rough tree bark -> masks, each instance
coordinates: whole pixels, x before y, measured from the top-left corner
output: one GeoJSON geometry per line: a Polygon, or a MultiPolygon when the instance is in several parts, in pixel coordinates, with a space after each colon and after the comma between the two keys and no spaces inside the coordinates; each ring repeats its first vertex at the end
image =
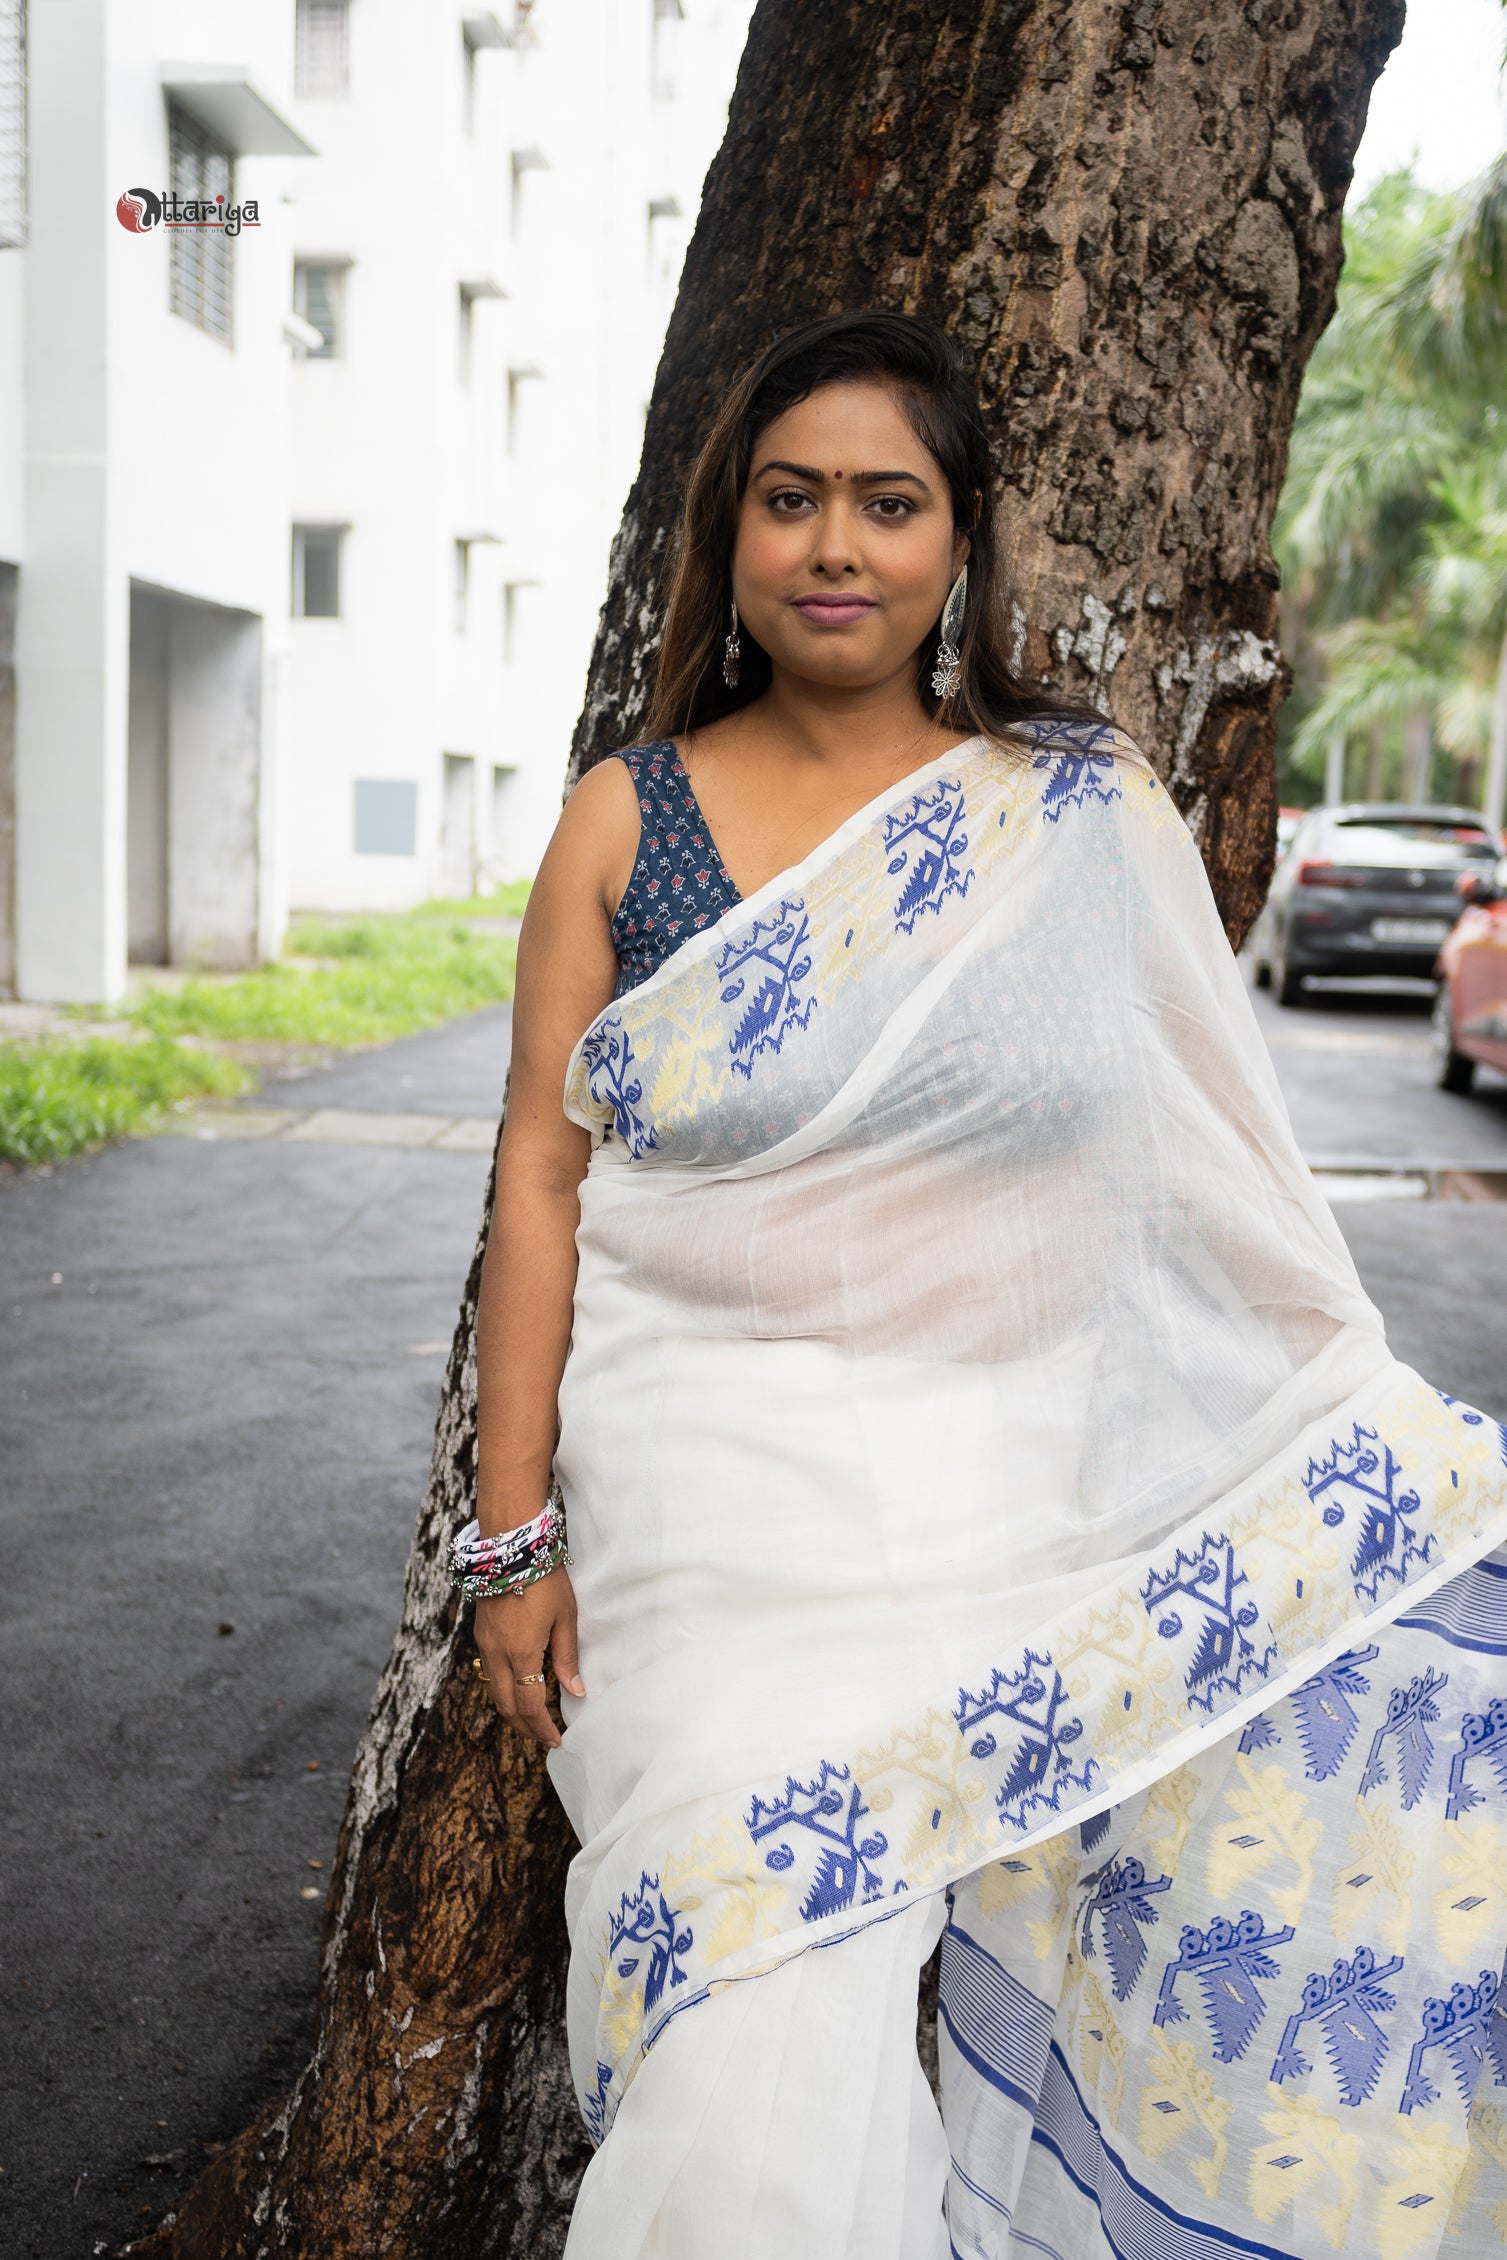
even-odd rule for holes
{"type": "MultiPolygon", "coordinates": [[[[765,0],[754,20],[722,151],[712,167],[649,413],[643,462],[621,529],[573,762],[578,769],[632,738],[643,716],[675,500],[721,387],[744,358],[798,317],[865,303],[916,309],[946,323],[977,361],[1014,550],[1020,647],[1033,674],[1096,695],[1156,758],[1201,843],[1232,939],[1242,935],[1263,898],[1274,847],[1273,725],[1287,676],[1275,639],[1277,577],[1267,544],[1302,369],[1333,304],[1344,196],[1371,86],[1402,26],[1400,0],[765,0]]],[[[445,1535],[471,1510],[477,1249],[463,1300],[397,1638],[356,1764],[326,1916],[316,2049],[296,2092],[217,2159],[168,2228],[136,2250],[179,2260],[296,2253],[303,2260],[466,2252],[541,2260],[558,2251],[586,2148],[569,2091],[563,2039],[561,1883],[572,1846],[538,1758],[499,1728],[469,1668],[471,1641],[438,1568],[445,1535]]]]}

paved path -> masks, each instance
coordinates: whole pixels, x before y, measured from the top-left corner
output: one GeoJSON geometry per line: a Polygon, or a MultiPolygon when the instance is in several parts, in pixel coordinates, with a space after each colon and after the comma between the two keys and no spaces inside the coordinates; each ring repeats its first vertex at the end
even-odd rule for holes
{"type": "MultiPolygon", "coordinates": [[[[506,1061],[505,1007],[271,1087],[254,1107],[208,1110],[187,1136],[157,1139],[0,1183],[0,1350],[11,1385],[0,1424],[7,1473],[0,1679],[8,1850],[0,1886],[1,1994],[12,2076],[0,2107],[0,2250],[7,2260],[64,2260],[116,2249],[143,2217],[165,2210],[212,2140],[232,2135],[297,2073],[310,2032],[318,1921],[351,1756],[388,1643],[457,1298],[473,1239],[506,1061]]],[[[1332,1161],[1507,1164],[1507,1081],[1466,1102],[1433,1091],[1419,1013],[1367,1002],[1286,1014],[1257,1000],[1306,1151],[1332,1161]]],[[[1506,1411],[1500,1288],[1507,1271],[1507,1207],[1423,1199],[1347,1200],[1336,1211],[1401,1355],[1459,1394],[1506,1411]]]]}

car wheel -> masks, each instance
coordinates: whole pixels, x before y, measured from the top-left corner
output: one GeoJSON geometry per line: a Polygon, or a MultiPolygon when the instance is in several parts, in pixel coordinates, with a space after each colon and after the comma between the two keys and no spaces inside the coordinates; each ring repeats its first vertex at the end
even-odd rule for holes
{"type": "Polygon", "coordinates": [[[1441,981],[1432,1016],[1433,1051],[1436,1083],[1444,1091],[1463,1095],[1470,1091],[1473,1085],[1476,1062],[1455,1049],[1449,983],[1441,981]]]}
{"type": "Polygon", "coordinates": [[[1303,999],[1303,975],[1289,966],[1284,946],[1271,961],[1269,978],[1272,992],[1278,1005],[1289,1008],[1299,1007],[1303,999]]]}

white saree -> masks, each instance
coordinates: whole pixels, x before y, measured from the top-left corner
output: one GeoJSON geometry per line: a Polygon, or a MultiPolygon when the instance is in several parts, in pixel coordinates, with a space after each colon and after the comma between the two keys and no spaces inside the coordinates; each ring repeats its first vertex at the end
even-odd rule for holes
{"type": "Polygon", "coordinates": [[[1051,723],[1004,747],[976,740],[889,791],[598,1017],[571,1060],[565,1107],[598,1138],[582,1193],[579,1279],[556,1462],[569,1516],[586,1688],[549,1767],[582,1845],[569,1877],[571,2056],[596,2154],[570,2231],[574,2260],[999,2260],[1026,2251],[1067,2260],[1292,2260],[1357,2245],[1390,2260],[1478,2260],[1507,2236],[1507,2018],[1495,2010],[1507,1936],[1507,1558],[1504,1433],[1397,1363],[1295,1143],[1193,842],[1146,762],[1109,727],[1051,723]],[[941,1935],[941,2120],[914,2057],[916,1971],[941,1935]]]}

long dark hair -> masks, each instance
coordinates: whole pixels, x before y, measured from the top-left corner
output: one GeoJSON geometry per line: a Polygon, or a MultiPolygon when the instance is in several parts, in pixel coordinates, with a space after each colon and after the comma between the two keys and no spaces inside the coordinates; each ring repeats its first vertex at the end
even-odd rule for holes
{"type": "Polygon", "coordinates": [[[969,536],[968,593],[958,685],[944,702],[931,689],[937,634],[923,642],[917,656],[917,689],[926,712],[954,726],[999,739],[1029,716],[1103,719],[1096,709],[1026,685],[1012,660],[1009,597],[998,552],[988,445],[972,380],[960,352],[941,330],[918,317],[874,310],[836,314],[803,324],[772,345],[733,385],[700,452],[687,489],[647,728],[657,738],[687,733],[753,701],[772,680],[769,657],[743,629],[738,685],[730,690],[721,677],[737,520],[757,438],[772,422],[823,385],[838,381],[878,381],[893,390],[910,424],[947,479],[955,525],[969,536]]]}

